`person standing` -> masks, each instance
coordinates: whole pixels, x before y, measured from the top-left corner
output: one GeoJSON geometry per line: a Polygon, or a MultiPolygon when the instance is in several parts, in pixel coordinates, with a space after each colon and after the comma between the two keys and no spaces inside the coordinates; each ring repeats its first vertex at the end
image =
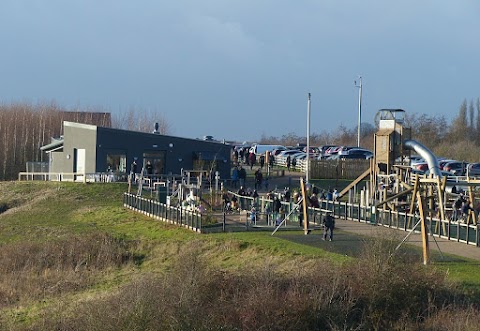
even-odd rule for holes
{"type": "Polygon", "coordinates": [[[136,159],[135,157],[131,165],[130,180],[132,183],[136,180],[137,166],[136,159]]]}
{"type": "Polygon", "coordinates": [[[249,156],[250,168],[250,170],[252,170],[256,163],[256,156],[254,152],[251,152],[249,156]]]}
{"type": "Polygon", "coordinates": [[[275,220],[277,219],[280,214],[280,211],[282,206],[281,202],[277,196],[275,196],[273,202],[273,211],[274,215],[273,215],[275,220]]]}
{"type": "Polygon", "coordinates": [[[240,182],[240,186],[244,187],[246,184],[246,172],[245,168],[244,168],[240,166],[240,167],[238,171],[238,177],[240,182]]]}
{"type": "Polygon", "coordinates": [[[268,159],[268,163],[271,171],[272,168],[273,170],[274,162],[274,158],[273,154],[270,154],[268,159]]]}
{"type": "Polygon", "coordinates": [[[255,189],[261,189],[262,185],[263,176],[260,167],[255,173],[255,189]]]}
{"type": "Polygon", "coordinates": [[[136,159],[135,157],[131,165],[131,172],[134,174],[138,173],[137,172],[137,166],[136,159]]]}
{"type": "Polygon", "coordinates": [[[147,175],[152,175],[153,173],[153,167],[150,161],[147,161],[146,167],[147,175]]]}
{"type": "Polygon", "coordinates": [[[324,217],[323,221],[324,229],[323,240],[327,240],[327,237],[329,237],[329,241],[332,241],[333,239],[333,232],[335,225],[335,220],[333,216],[329,213],[324,217]]]}
{"type": "Polygon", "coordinates": [[[239,204],[241,209],[244,210],[245,204],[245,199],[246,193],[243,186],[240,186],[239,190],[238,190],[237,194],[239,198],[239,204]]]}
{"type": "Polygon", "coordinates": [[[289,172],[290,170],[291,162],[291,158],[289,154],[286,159],[286,165],[289,172]]]}
{"type": "Polygon", "coordinates": [[[232,171],[231,180],[232,180],[232,184],[233,188],[237,188],[237,186],[239,179],[239,171],[237,167],[234,167],[232,171]]]}

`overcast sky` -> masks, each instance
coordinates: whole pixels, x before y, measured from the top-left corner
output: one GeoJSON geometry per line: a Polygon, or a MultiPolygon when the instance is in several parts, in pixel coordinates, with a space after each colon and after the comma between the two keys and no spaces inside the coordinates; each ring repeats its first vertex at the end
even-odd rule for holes
{"type": "Polygon", "coordinates": [[[374,0],[234,0],[129,0],[0,0],[0,103],[54,101],[65,107],[100,107],[114,113],[131,108],[162,113],[169,124],[173,135],[196,138],[211,134],[217,139],[257,140],[261,135],[278,136],[290,132],[306,135],[307,93],[312,93],[311,116],[311,132],[332,131],[342,125],[355,129],[358,118],[358,89],[353,84],[360,74],[363,78],[362,122],[372,123],[377,110],[383,108],[403,108],[409,113],[444,114],[449,119],[457,114],[461,101],[480,98],[480,0],[410,0],[396,1],[374,0]]]}

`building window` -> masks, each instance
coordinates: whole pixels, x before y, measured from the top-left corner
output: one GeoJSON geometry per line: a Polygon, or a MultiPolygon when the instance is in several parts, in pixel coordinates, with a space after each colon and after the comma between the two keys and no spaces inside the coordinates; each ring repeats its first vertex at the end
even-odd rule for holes
{"type": "Polygon", "coordinates": [[[219,170],[219,164],[227,161],[224,156],[218,153],[210,151],[201,151],[197,152],[194,152],[192,157],[193,161],[193,170],[210,170],[214,172],[219,170]]]}
{"type": "Polygon", "coordinates": [[[127,163],[127,161],[126,152],[114,151],[116,152],[111,152],[107,153],[107,170],[110,170],[118,174],[121,173],[126,173],[127,163]]]}
{"type": "Polygon", "coordinates": [[[166,152],[164,151],[153,151],[149,152],[145,152],[143,155],[143,164],[145,168],[149,161],[152,166],[152,174],[164,174],[165,172],[165,166],[166,152]]]}

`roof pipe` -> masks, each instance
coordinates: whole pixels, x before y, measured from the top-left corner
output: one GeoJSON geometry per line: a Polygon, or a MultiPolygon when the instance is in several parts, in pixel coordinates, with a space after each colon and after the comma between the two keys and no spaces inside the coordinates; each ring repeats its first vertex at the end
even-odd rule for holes
{"type": "Polygon", "coordinates": [[[404,147],[407,149],[413,150],[423,158],[427,162],[430,173],[435,177],[442,177],[438,161],[435,155],[426,147],[422,144],[414,140],[404,140],[404,147]]]}

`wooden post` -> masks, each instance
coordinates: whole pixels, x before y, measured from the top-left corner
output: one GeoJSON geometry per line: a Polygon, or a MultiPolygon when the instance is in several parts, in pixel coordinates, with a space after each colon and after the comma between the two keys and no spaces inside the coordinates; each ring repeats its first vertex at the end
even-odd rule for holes
{"type": "MultiPolygon", "coordinates": [[[[414,174],[415,181],[414,186],[410,208],[410,214],[413,215],[415,210],[415,204],[418,191],[419,187],[419,182],[420,180],[418,175],[416,174],[414,174]]],[[[408,229],[411,223],[411,216],[408,217],[407,227],[408,229]]]]}
{"type": "Polygon", "coordinates": [[[308,224],[309,220],[308,219],[307,200],[307,194],[304,181],[302,177],[300,180],[302,196],[303,197],[302,201],[303,211],[304,233],[305,235],[309,234],[308,224]]]}
{"type": "Polygon", "coordinates": [[[417,192],[417,197],[420,217],[421,219],[421,234],[422,238],[423,256],[423,261],[424,265],[430,264],[429,263],[429,247],[428,234],[428,230],[426,222],[426,217],[424,207],[424,198],[422,197],[420,192],[417,192]]]}

